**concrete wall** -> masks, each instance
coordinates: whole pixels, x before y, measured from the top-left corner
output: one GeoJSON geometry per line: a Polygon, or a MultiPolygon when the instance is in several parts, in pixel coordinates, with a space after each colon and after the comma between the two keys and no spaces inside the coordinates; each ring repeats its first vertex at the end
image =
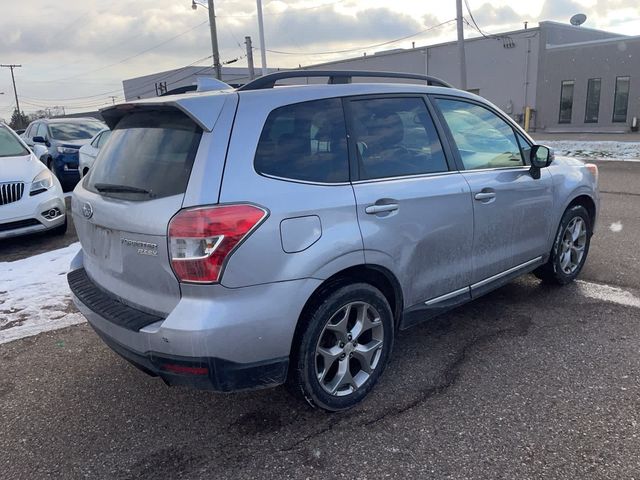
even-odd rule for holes
{"type": "Polygon", "coordinates": [[[545,44],[552,45],[561,45],[580,42],[624,37],[625,36],[610,32],[588,28],[583,26],[578,27],[568,24],[550,21],[540,22],[540,28],[545,32],[545,44]]]}
{"type": "Polygon", "coordinates": [[[595,131],[612,132],[629,130],[631,119],[635,116],[640,117],[640,37],[623,37],[617,40],[587,42],[577,45],[547,46],[540,59],[540,76],[538,90],[538,112],[536,125],[539,129],[551,132],[578,131],[585,132],[595,131]],[[616,123],[612,121],[616,76],[631,76],[627,119],[627,123],[616,123]],[[587,83],[589,78],[601,78],[601,93],[598,123],[584,123],[587,91],[587,83]],[[561,84],[563,80],[575,80],[572,114],[571,124],[558,124],[561,84]]]}

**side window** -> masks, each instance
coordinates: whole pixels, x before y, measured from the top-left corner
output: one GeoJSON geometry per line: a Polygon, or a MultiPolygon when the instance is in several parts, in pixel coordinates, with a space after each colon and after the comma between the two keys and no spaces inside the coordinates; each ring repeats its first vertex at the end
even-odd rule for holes
{"type": "Polygon", "coordinates": [[[42,123],[41,122],[38,126],[38,128],[36,136],[40,136],[46,139],[47,137],[48,139],[47,128],[46,124],[42,123]]]}
{"type": "Polygon", "coordinates": [[[465,170],[493,168],[515,167],[524,165],[523,157],[513,129],[507,122],[485,107],[459,100],[445,99],[439,98],[436,102],[444,117],[453,137],[465,170]]]}
{"type": "Polygon", "coordinates": [[[422,98],[413,98],[397,98],[352,100],[351,105],[352,122],[356,143],[360,177],[361,180],[443,172],[449,170],[436,129],[422,98]]]}
{"type": "Polygon", "coordinates": [[[111,130],[105,130],[100,136],[98,140],[97,147],[99,149],[103,147],[109,138],[111,134],[111,130]]]}
{"type": "Polygon", "coordinates": [[[524,158],[525,164],[529,165],[530,164],[530,160],[531,146],[528,140],[526,140],[524,136],[519,133],[517,133],[517,138],[524,158]]]}
{"type": "Polygon", "coordinates": [[[300,103],[277,108],[269,114],[260,137],[254,161],[255,170],[260,173],[295,180],[329,183],[344,182],[349,181],[349,172],[345,122],[341,100],[337,99],[328,99],[300,103]]]}

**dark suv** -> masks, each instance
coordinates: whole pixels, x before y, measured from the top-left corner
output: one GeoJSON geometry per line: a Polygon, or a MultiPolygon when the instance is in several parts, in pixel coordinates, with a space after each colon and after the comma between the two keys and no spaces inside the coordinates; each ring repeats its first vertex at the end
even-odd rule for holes
{"type": "Polygon", "coordinates": [[[78,168],[79,159],[78,152],[81,147],[89,142],[96,133],[105,128],[104,123],[92,118],[80,118],[68,119],[40,119],[33,122],[29,125],[22,136],[27,145],[33,149],[34,145],[39,144],[45,145],[49,151],[39,158],[55,175],[60,181],[65,190],[72,189],[80,178],[78,168]]]}

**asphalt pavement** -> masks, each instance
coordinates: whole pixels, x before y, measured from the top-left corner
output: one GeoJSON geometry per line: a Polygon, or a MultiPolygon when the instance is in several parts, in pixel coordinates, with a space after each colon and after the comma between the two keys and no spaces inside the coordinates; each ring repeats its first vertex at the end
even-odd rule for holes
{"type": "Polygon", "coordinates": [[[228,395],[171,388],[132,367],[105,347],[86,324],[0,345],[0,477],[10,479],[66,478],[127,479],[381,478],[602,479],[640,478],[640,308],[632,306],[640,297],[640,163],[606,162],[601,166],[602,212],[582,282],[559,288],[544,286],[531,276],[524,277],[478,300],[430,322],[398,335],[392,361],[375,390],[363,404],[344,414],[328,414],[311,409],[290,396],[284,388],[228,395]],[[624,288],[625,292],[592,283],[624,288]]]}

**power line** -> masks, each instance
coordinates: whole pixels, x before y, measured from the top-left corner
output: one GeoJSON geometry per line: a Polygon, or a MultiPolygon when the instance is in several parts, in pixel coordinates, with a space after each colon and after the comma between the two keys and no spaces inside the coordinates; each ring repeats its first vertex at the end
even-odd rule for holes
{"type": "Polygon", "coordinates": [[[384,46],[418,36],[445,25],[456,21],[456,19],[451,19],[423,30],[406,36],[376,44],[361,46],[349,49],[329,51],[319,52],[291,52],[276,50],[272,50],[268,49],[269,52],[278,54],[287,55],[324,55],[345,53],[384,46]]]}
{"type": "MultiPolygon", "coordinates": [[[[113,93],[122,93],[122,87],[116,90],[112,90],[92,95],[73,97],[50,99],[22,96],[21,94],[20,98],[25,99],[33,104],[34,100],[37,104],[38,101],[53,103],[58,103],[62,102],[67,103],[74,100],[84,100],[91,103],[91,99],[96,99],[104,97],[108,97],[113,93]]],[[[211,55],[198,59],[185,66],[174,69],[166,73],[159,77],[154,78],[154,82],[158,82],[177,74],[180,74],[179,69],[189,67],[198,63],[209,59],[213,56],[211,55]]],[[[144,84],[143,87],[151,85],[151,83],[144,84]]]]}
{"type": "Polygon", "coordinates": [[[125,62],[142,55],[148,52],[166,44],[208,23],[208,19],[204,21],[166,40],[144,50],[121,60],[98,68],[67,77],[64,77],[59,79],[49,80],[51,82],[57,82],[61,81],[75,78],[100,71],[125,62]]]}

